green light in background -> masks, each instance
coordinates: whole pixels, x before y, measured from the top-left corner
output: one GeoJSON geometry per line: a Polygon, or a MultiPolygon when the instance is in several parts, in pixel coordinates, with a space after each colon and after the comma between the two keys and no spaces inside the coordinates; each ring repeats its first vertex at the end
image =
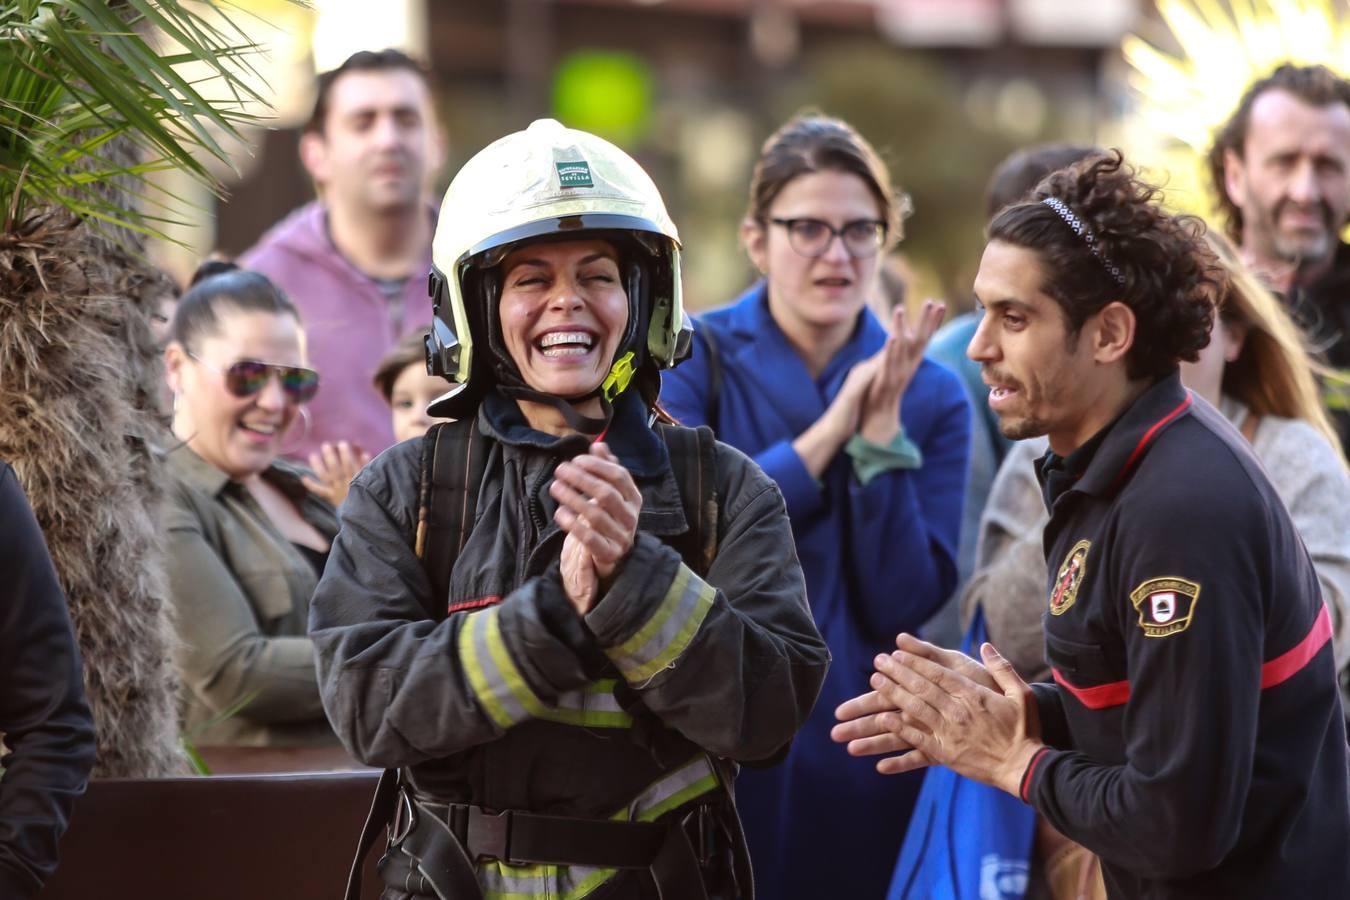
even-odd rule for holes
{"type": "Polygon", "coordinates": [[[552,102],[554,116],[568,126],[592,132],[621,146],[631,146],[645,133],[650,119],[654,80],[649,67],[642,59],[632,54],[614,51],[582,50],[568,55],[558,66],[553,79],[552,102]]]}

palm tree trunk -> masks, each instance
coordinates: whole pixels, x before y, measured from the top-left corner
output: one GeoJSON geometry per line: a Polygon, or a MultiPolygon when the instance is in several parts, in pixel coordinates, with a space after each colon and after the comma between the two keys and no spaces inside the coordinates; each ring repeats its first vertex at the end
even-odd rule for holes
{"type": "Polygon", "coordinates": [[[177,736],[177,676],[172,657],[174,640],[158,528],[162,478],[153,448],[161,431],[155,409],[158,362],[147,315],[168,287],[163,275],[68,213],[48,207],[0,237],[0,410],[0,456],[13,464],[31,500],[67,595],[84,662],[87,690],[97,726],[97,777],[149,777],[181,773],[186,768],[177,736]]]}
{"type": "Polygon", "coordinates": [[[78,3],[0,0],[0,218],[0,457],[12,463],[27,489],[67,595],[85,664],[87,690],[97,723],[97,776],[158,776],[187,769],[178,738],[175,644],[158,530],[163,478],[155,448],[168,434],[156,408],[161,372],[148,318],[169,287],[163,275],[146,263],[137,229],[153,229],[155,220],[139,203],[150,194],[143,177],[169,164],[213,185],[205,159],[228,160],[221,141],[240,140],[238,126],[256,121],[243,107],[263,99],[251,83],[253,45],[217,0],[102,0],[78,3]],[[208,89],[198,75],[179,70],[190,59],[218,78],[208,89]],[[151,28],[173,36],[171,53],[147,37],[151,28]]]}

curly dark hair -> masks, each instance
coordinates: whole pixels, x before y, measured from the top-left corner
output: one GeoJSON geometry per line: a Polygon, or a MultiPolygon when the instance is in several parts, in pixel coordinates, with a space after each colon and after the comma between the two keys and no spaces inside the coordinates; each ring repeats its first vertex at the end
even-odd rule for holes
{"type": "Polygon", "coordinates": [[[1194,361],[1208,342],[1224,272],[1204,237],[1205,225],[1198,217],[1169,215],[1160,205],[1160,190],[1140,179],[1135,169],[1125,163],[1119,150],[1095,155],[1047,177],[1025,202],[1005,208],[988,224],[987,238],[1036,251],[1046,272],[1042,290],[1059,303],[1071,335],[1077,335],[1085,321],[1113,301],[1122,301],[1135,313],[1137,333],[1126,358],[1128,378],[1156,378],[1174,370],[1179,361],[1194,361]],[[1092,253],[1089,243],[1051,206],[1043,202],[1047,197],[1060,199],[1091,234],[1101,256],[1092,253]]]}
{"type": "Polygon", "coordinates": [[[1270,90],[1281,90],[1316,108],[1324,108],[1338,103],[1350,107],[1350,82],[1323,65],[1298,66],[1286,63],[1276,68],[1271,74],[1250,84],[1229,119],[1216,133],[1207,157],[1207,167],[1227,235],[1235,242],[1241,244],[1243,236],[1242,213],[1226,192],[1224,158],[1229,149],[1243,159],[1253,105],[1260,96],[1270,90]]]}
{"type": "Polygon", "coordinates": [[[1078,162],[1087,157],[1102,152],[1099,148],[1084,145],[1062,144],[1042,144],[1017,150],[1002,161],[992,174],[986,192],[986,217],[992,219],[1002,208],[1024,198],[1050,173],[1078,162]]]}

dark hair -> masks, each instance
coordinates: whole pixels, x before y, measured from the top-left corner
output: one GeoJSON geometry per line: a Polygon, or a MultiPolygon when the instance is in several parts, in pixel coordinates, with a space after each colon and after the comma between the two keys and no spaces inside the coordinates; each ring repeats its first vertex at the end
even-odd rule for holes
{"type": "Polygon", "coordinates": [[[803,175],[824,171],[833,171],[856,175],[865,183],[877,202],[889,235],[899,237],[903,207],[909,202],[906,196],[897,204],[887,167],[873,148],[853,127],[841,120],[816,113],[799,113],[783,125],[765,141],[753,171],[747,216],[762,226],[766,225],[772,203],[788,183],[803,175]]]}
{"type": "Polygon", "coordinates": [[[273,282],[261,273],[241,269],[232,263],[210,260],[202,265],[192,279],[190,288],[179,301],[168,332],[168,339],[190,349],[199,337],[218,332],[220,313],[224,310],[289,315],[299,322],[301,318],[296,307],[273,282]]]}
{"type": "Polygon", "coordinates": [[[1208,341],[1223,277],[1217,257],[1204,239],[1204,223],[1196,217],[1169,215],[1160,205],[1160,190],[1142,180],[1117,150],[1087,158],[1044,179],[1029,199],[1004,209],[988,225],[988,241],[1000,241],[1036,251],[1044,267],[1043,291],[1059,303],[1071,334],[1076,335],[1086,320],[1117,299],[1131,308],[1136,318],[1135,338],[1126,360],[1128,378],[1160,377],[1174,369],[1180,360],[1194,361],[1208,341]],[[1048,197],[1062,201],[1091,235],[1102,256],[1092,253],[1088,243],[1053,207],[1041,201],[1048,197]],[[1107,265],[1118,271],[1118,282],[1107,265]]]}
{"type": "Polygon", "coordinates": [[[224,258],[210,257],[201,262],[189,280],[188,288],[193,287],[205,279],[221,273],[241,270],[235,262],[224,258]]]}
{"type": "Polygon", "coordinates": [[[1065,144],[1042,144],[1018,150],[1003,160],[993,173],[986,191],[986,215],[990,219],[1003,208],[1022,199],[1032,192],[1043,179],[1054,171],[1067,167],[1101,151],[1094,147],[1065,144]]]}
{"type": "Polygon", "coordinates": [[[371,381],[387,403],[391,402],[394,383],[402,372],[409,366],[418,363],[425,365],[426,355],[424,338],[429,333],[426,329],[407,335],[397,342],[381,360],[371,381]]]}
{"type": "Polygon", "coordinates": [[[412,72],[429,85],[429,73],[426,67],[402,51],[390,48],[378,51],[359,51],[351,55],[338,67],[321,73],[317,78],[316,98],[312,114],[303,129],[304,133],[322,134],[325,130],[330,96],[334,85],[341,76],[353,72],[377,72],[403,70],[412,72]]]}
{"type": "Polygon", "coordinates": [[[1260,95],[1272,90],[1287,92],[1307,104],[1319,108],[1340,104],[1350,108],[1350,82],[1323,65],[1298,66],[1285,62],[1270,74],[1249,85],[1231,116],[1216,134],[1207,159],[1209,172],[1227,233],[1235,242],[1241,243],[1243,231],[1242,213],[1226,192],[1224,159],[1227,151],[1232,150],[1239,158],[1243,158],[1253,105],[1260,95]]]}

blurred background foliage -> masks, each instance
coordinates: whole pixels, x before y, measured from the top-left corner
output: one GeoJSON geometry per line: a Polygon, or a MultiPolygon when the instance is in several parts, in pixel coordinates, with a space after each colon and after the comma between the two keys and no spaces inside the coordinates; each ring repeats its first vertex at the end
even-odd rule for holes
{"type": "Polygon", "coordinates": [[[1350,0],[865,0],[386,0],[374,19],[360,0],[315,0],[302,17],[279,0],[237,0],[262,22],[281,14],[287,22],[255,40],[275,47],[266,76],[279,105],[271,130],[253,132],[253,148],[233,159],[240,172],[225,203],[203,195],[180,235],[189,248],[159,253],[165,266],[182,278],[206,251],[239,252],[311,192],[295,151],[298,129],[312,103],[312,73],[334,66],[354,50],[398,45],[429,61],[451,151],[441,188],[466,159],[490,141],[546,114],[605,135],[633,152],[659,184],[686,241],[686,294],[695,309],[725,303],[754,275],[737,243],[752,164],[762,141],[791,114],[808,106],[849,120],[876,145],[914,205],[899,253],[915,300],[937,295],[964,309],[981,247],[986,184],[995,165],[1015,148],[1047,140],[1119,146],[1171,188],[1177,207],[1208,213],[1208,191],[1196,159],[1248,80],[1284,58],[1350,65],[1350,0]]]}
{"type": "MultiPolygon", "coordinates": [[[[982,246],[984,196],[989,173],[1022,139],[997,126],[995,118],[977,118],[954,74],[924,56],[898,54],[881,48],[848,46],[832,49],[811,60],[796,87],[781,98],[774,120],[784,119],[800,106],[816,106],[853,124],[876,146],[888,164],[897,188],[910,196],[913,211],[904,224],[905,235],[898,251],[905,255],[927,292],[961,301],[973,280],[972,249],[982,246]]],[[[1046,126],[1025,137],[1031,141],[1043,140],[1053,129],[1046,126]]]]}

